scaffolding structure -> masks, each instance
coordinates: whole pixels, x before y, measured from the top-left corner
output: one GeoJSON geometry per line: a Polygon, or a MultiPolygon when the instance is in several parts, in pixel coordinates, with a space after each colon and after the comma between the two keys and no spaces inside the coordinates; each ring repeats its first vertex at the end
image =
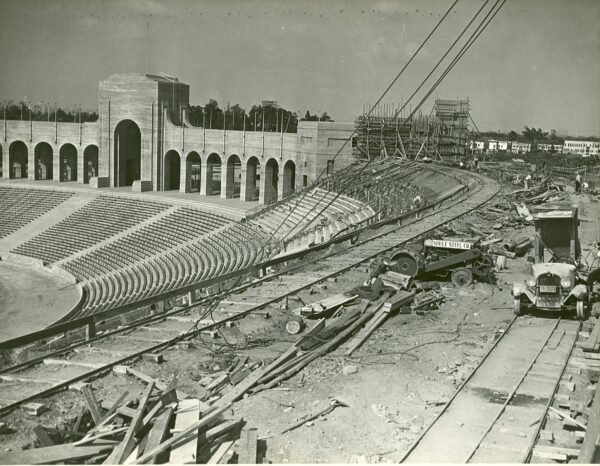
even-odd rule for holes
{"type": "Polygon", "coordinates": [[[370,160],[377,157],[402,157],[412,159],[421,159],[425,157],[438,159],[459,158],[464,156],[468,137],[469,107],[469,100],[445,100],[437,99],[430,114],[424,116],[420,111],[414,115],[407,117],[400,115],[393,105],[384,105],[376,112],[372,112],[368,117],[365,112],[356,119],[356,146],[362,156],[370,160]]]}

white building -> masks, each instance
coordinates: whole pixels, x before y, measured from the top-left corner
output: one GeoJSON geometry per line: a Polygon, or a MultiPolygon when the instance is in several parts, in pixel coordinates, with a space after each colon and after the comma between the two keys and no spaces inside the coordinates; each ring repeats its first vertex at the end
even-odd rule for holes
{"type": "Polygon", "coordinates": [[[510,144],[508,141],[498,141],[498,150],[503,151],[508,151],[510,144]]]}
{"type": "Polygon", "coordinates": [[[521,154],[530,152],[531,148],[531,144],[529,143],[525,143],[513,141],[511,145],[511,149],[510,150],[512,153],[516,153],[521,154]]]}
{"type": "Polygon", "coordinates": [[[596,141],[569,140],[568,140],[565,140],[564,145],[564,152],[578,154],[584,156],[582,157],[597,156],[600,152],[600,142],[596,141]]]}
{"type": "Polygon", "coordinates": [[[485,148],[486,142],[484,141],[475,141],[471,140],[470,143],[470,149],[474,151],[481,152],[483,152],[485,148]]]}
{"type": "Polygon", "coordinates": [[[562,153],[564,147],[560,144],[540,143],[538,143],[537,146],[538,149],[546,152],[553,153],[562,153]]]}

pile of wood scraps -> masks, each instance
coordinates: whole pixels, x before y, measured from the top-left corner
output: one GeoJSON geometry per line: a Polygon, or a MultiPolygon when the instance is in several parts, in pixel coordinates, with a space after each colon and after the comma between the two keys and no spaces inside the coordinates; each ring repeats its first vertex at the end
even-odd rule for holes
{"type": "Polygon", "coordinates": [[[178,399],[173,383],[160,391],[153,382],[149,382],[140,398],[131,398],[126,391],[105,410],[97,399],[90,385],[85,385],[81,390],[86,406],[69,435],[69,443],[61,443],[54,430],[40,426],[33,429],[41,447],[28,450],[0,454],[0,464],[37,464],[60,463],[76,461],[92,464],[128,464],[161,463],[181,464],[188,463],[218,463],[228,460],[227,453],[244,455],[244,463],[256,463],[259,458],[249,456],[247,452],[251,447],[251,442],[240,442],[236,448],[233,442],[244,437],[244,422],[240,419],[227,419],[224,413],[230,408],[232,401],[210,405],[196,398],[178,399]],[[81,421],[85,415],[91,417],[90,429],[85,430],[81,421]]]}

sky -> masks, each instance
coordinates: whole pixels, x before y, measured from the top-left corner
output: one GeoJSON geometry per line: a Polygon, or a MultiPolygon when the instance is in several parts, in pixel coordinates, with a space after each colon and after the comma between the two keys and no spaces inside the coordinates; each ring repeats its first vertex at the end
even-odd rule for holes
{"type": "MultiPolygon", "coordinates": [[[[190,104],[202,105],[214,97],[222,107],[235,102],[247,108],[263,100],[275,100],[288,109],[303,113],[327,112],[337,121],[353,121],[367,105],[376,101],[453,2],[452,0],[7,0],[0,0],[0,101],[58,102],[61,107],[97,109],[97,82],[118,72],[167,73],[190,85],[190,104]]],[[[522,130],[525,125],[567,132],[571,135],[600,135],[600,0],[508,0],[497,16],[422,107],[423,113],[430,113],[434,98],[469,98],[474,122],[480,130],[522,130]]],[[[486,0],[460,0],[383,100],[388,104],[405,102],[486,0]]],[[[415,105],[439,75],[442,66],[411,103],[415,105]]]]}

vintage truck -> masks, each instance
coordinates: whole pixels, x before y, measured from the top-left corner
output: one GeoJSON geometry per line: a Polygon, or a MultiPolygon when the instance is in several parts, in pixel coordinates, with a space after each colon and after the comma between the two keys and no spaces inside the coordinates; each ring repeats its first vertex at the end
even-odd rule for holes
{"type": "Polygon", "coordinates": [[[585,318],[588,290],[585,282],[578,275],[576,265],[564,263],[540,263],[532,265],[532,276],[525,284],[517,283],[513,284],[512,291],[514,299],[514,311],[515,315],[521,315],[525,308],[533,308],[543,310],[576,310],[577,317],[581,319],[585,318]]]}
{"type": "Polygon", "coordinates": [[[520,315],[527,310],[549,310],[554,311],[575,310],[579,319],[585,319],[589,308],[590,289],[587,278],[580,270],[580,247],[578,233],[578,207],[564,204],[541,207],[533,211],[535,230],[532,276],[524,283],[513,283],[512,288],[514,314],[520,315]]]}

